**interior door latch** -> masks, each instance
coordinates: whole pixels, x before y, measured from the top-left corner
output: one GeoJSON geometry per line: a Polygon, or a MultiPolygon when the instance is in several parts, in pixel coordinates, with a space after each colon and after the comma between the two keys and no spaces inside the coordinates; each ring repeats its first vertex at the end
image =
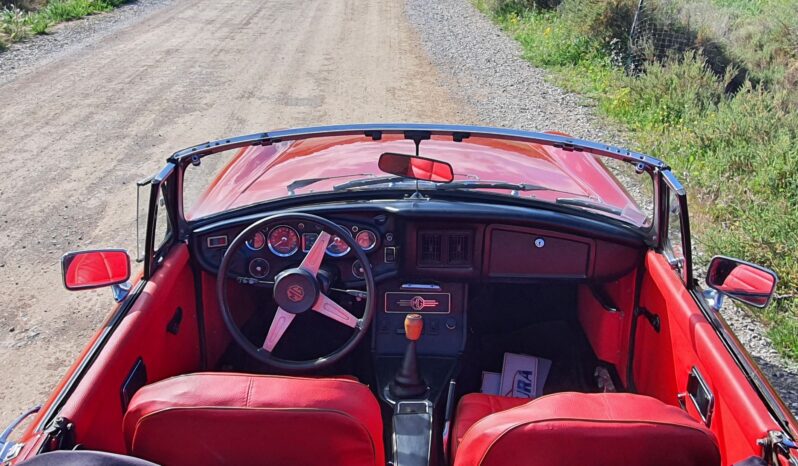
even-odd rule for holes
{"type": "Polygon", "coordinates": [[[659,316],[644,308],[639,307],[634,311],[637,315],[645,317],[646,319],[652,326],[657,333],[659,333],[661,329],[661,321],[659,316]]]}

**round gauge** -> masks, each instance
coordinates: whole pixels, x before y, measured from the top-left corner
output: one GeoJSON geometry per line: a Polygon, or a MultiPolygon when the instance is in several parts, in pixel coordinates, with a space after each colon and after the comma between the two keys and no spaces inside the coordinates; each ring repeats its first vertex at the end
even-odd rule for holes
{"type": "Polygon", "coordinates": [[[377,240],[376,234],[369,230],[364,229],[357,233],[355,239],[359,246],[365,251],[371,251],[376,246],[377,240]]]}
{"type": "Polygon", "coordinates": [[[268,246],[271,252],[280,257],[287,257],[292,255],[298,250],[299,242],[299,236],[295,229],[288,226],[282,225],[274,228],[268,235],[268,246]]]}
{"type": "Polygon", "coordinates": [[[266,237],[262,231],[258,231],[249,239],[245,243],[248,248],[255,251],[261,250],[266,244],[266,237]]]}
{"type": "Polygon", "coordinates": [[[333,257],[339,257],[343,256],[348,253],[351,249],[345,241],[335,234],[330,240],[326,250],[327,254],[333,257]]]}
{"type": "Polygon", "coordinates": [[[352,265],[352,273],[355,277],[359,279],[363,279],[365,276],[365,271],[363,266],[360,260],[355,260],[353,264],[352,265]]]}
{"type": "Polygon", "coordinates": [[[256,258],[249,262],[248,266],[249,274],[253,277],[259,279],[265,278],[269,274],[270,268],[268,261],[262,258],[256,258]]]}

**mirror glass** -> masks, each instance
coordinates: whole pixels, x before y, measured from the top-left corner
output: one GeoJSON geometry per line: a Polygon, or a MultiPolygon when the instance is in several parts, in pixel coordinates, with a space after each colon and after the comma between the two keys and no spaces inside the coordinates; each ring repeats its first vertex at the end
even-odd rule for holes
{"type": "Polygon", "coordinates": [[[452,181],[454,176],[452,166],[448,163],[428,158],[396,153],[383,153],[380,157],[378,165],[382,171],[395,175],[418,180],[447,183],[452,181]]]}
{"type": "Polygon", "coordinates": [[[735,259],[718,256],[712,259],[707,276],[707,284],[712,288],[730,297],[750,305],[761,308],[768,305],[773,294],[777,280],[776,274],[768,269],[735,259]]]}
{"type": "Polygon", "coordinates": [[[62,259],[62,272],[65,287],[70,290],[88,289],[112,285],[126,282],[130,276],[130,263],[126,250],[98,250],[96,251],[85,251],[68,253],[62,259]]]}

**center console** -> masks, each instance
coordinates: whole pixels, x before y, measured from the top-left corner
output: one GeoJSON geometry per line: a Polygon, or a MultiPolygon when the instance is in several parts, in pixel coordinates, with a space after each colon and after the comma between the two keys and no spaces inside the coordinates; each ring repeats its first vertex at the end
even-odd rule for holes
{"type": "Polygon", "coordinates": [[[420,282],[414,283],[394,281],[380,285],[373,343],[378,395],[393,408],[393,463],[397,466],[415,466],[428,465],[433,458],[440,459],[444,452],[436,450],[433,438],[447,431],[445,425],[452,407],[446,405],[454,402],[444,392],[453,390],[452,381],[457,372],[458,357],[464,349],[466,338],[466,303],[467,285],[463,283],[420,282]],[[397,384],[420,378],[423,384],[419,390],[397,390],[397,384]],[[416,327],[411,335],[407,329],[414,329],[408,324],[420,320],[423,324],[420,329],[416,327]]]}
{"type": "Polygon", "coordinates": [[[424,319],[424,326],[417,350],[420,356],[445,356],[454,357],[463,351],[465,342],[465,307],[467,286],[462,283],[403,283],[396,280],[379,286],[378,311],[375,322],[373,349],[377,356],[398,356],[403,354],[407,344],[404,327],[404,319],[407,314],[414,313],[422,315],[424,319]]]}

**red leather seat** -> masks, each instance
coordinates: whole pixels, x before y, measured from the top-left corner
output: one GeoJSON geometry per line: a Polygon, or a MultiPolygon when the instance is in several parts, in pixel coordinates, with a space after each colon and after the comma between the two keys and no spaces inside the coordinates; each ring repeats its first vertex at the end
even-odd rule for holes
{"type": "Polygon", "coordinates": [[[492,414],[516,407],[530,402],[530,399],[509,397],[477,393],[472,393],[463,396],[458,403],[452,433],[452,457],[456,456],[457,449],[465,434],[470,428],[474,424],[480,420],[492,414]]]}
{"type": "MultiPolygon", "coordinates": [[[[454,456],[454,466],[577,466],[675,466],[720,466],[720,453],[714,434],[683,411],[653,398],[639,395],[615,393],[593,394],[571,393],[559,393],[542,397],[513,407],[506,401],[487,400],[488,395],[475,394],[467,396],[464,423],[470,423],[470,414],[487,407],[501,410],[481,419],[467,429],[454,456]]],[[[455,419],[454,433],[461,432],[464,426],[458,426],[460,419],[455,419]]],[[[458,416],[465,411],[458,407],[458,416]]]]}
{"type": "Polygon", "coordinates": [[[167,379],[141,388],[132,399],[124,419],[124,430],[129,454],[166,466],[187,464],[274,465],[384,465],[382,422],[379,404],[369,389],[358,382],[344,378],[307,378],[221,373],[198,373],[167,379]]]}

